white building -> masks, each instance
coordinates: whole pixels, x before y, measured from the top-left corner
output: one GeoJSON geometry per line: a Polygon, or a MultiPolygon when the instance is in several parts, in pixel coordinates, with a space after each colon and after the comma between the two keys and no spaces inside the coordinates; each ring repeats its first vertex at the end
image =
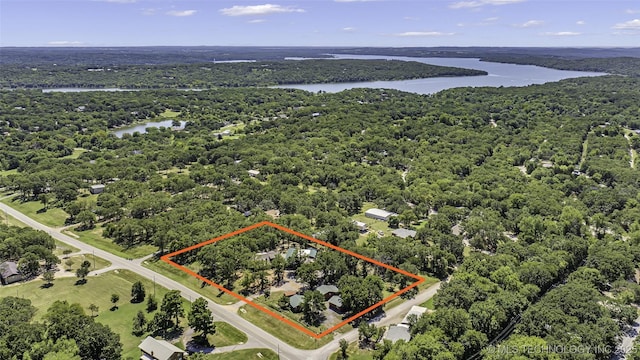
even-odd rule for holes
{"type": "Polygon", "coordinates": [[[387,221],[388,221],[389,218],[393,216],[397,216],[397,214],[395,213],[380,209],[374,208],[373,208],[366,211],[365,214],[366,217],[378,220],[387,221]]]}

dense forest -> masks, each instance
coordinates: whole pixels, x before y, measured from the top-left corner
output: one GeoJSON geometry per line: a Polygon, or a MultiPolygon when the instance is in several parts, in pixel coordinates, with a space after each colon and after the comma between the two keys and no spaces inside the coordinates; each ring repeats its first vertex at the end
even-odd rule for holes
{"type": "Polygon", "coordinates": [[[43,64],[36,67],[22,64],[18,65],[5,65],[0,68],[0,88],[57,88],[64,87],[87,88],[107,88],[111,87],[140,89],[151,88],[188,88],[205,89],[219,87],[267,86],[289,84],[332,83],[372,81],[377,80],[398,80],[450,76],[464,76],[487,75],[485,71],[431,65],[415,62],[378,60],[314,60],[300,61],[272,61],[229,63],[214,63],[155,65],[117,65],[109,67],[84,67],[72,65],[43,64]]]}
{"type": "MultiPolygon", "coordinates": [[[[356,89],[334,94],[315,94],[297,90],[242,88],[187,92],[168,89],[131,92],[45,93],[38,90],[0,91],[0,186],[19,193],[16,201],[36,200],[67,211],[70,223],[82,223],[84,228],[103,227],[103,235],[126,247],[152,243],[164,250],[176,250],[268,218],[264,211],[279,209],[281,224],[408,271],[452,279],[435,295],[436,312],[419,318],[412,327],[412,341],[380,345],[374,356],[380,359],[468,359],[480,353],[487,359],[512,359],[517,355],[489,351],[496,345],[521,349],[521,345],[583,345],[602,352],[546,354],[545,359],[609,359],[624,328],[637,317],[635,305],[640,304],[640,288],[635,277],[640,260],[640,172],[636,153],[640,148],[640,82],[634,77],[606,76],[517,88],[452,89],[428,96],[378,89],[356,89]],[[418,230],[416,240],[371,236],[361,243],[350,216],[361,212],[365,201],[399,214],[401,226],[418,230]],[[118,138],[111,132],[114,127],[161,118],[168,110],[187,123],[184,129],[159,128],[118,138]],[[90,184],[107,184],[95,202],[84,201],[90,184]],[[231,127],[234,136],[222,137],[219,129],[231,127]]],[[[193,253],[194,258],[207,259],[205,252],[193,253]]]]}

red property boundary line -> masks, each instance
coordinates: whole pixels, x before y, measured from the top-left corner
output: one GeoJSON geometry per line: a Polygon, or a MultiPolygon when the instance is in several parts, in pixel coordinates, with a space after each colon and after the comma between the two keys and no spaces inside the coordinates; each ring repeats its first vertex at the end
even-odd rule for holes
{"type": "Polygon", "coordinates": [[[223,235],[183,249],[162,256],[161,260],[190,275],[220,290],[277,319],[314,338],[319,339],[325,336],[374,309],[390,301],[423,283],[425,279],[419,276],[342,248],[268,221],[264,221],[223,235]],[[171,258],[177,255],[211,244],[249,231],[263,226],[267,226],[305,239],[315,243],[338,251],[407,276],[416,280],[414,283],[387,297],[375,304],[361,311],[338,324],[318,334],[285,317],[270,310],[202,276],[187,268],[172,261],[171,258]]]}

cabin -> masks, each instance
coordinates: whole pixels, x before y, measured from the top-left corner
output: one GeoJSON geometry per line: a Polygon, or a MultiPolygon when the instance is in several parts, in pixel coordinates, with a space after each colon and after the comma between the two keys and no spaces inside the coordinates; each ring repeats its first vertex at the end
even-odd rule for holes
{"type": "Polygon", "coordinates": [[[256,170],[248,170],[248,172],[249,176],[253,177],[257,177],[260,173],[260,171],[256,170]]]}
{"type": "Polygon", "coordinates": [[[17,263],[11,261],[7,261],[0,264],[0,281],[3,285],[7,285],[13,283],[23,280],[23,277],[18,270],[17,263]]]}
{"type": "Polygon", "coordinates": [[[359,232],[363,233],[367,232],[368,228],[367,229],[367,224],[363,222],[353,220],[352,222],[356,227],[359,231],[359,232]]]}
{"type": "Polygon", "coordinates": [[[409,238],[415,238],[417,233],[417,231],[400,228],[392,231],[391,235],[404,239],[411,237],[409,238]]]}
{"type": "Polygon", "coordinates": [[[381,209],[373,208],[368,210],[365,213],[365,217],[383,221],[388,221],[390,217],[395,216],[398,214],[381,209]]]}
{"type": "Polygon", "coordinates": [[[340,292],[337,286],[328,284],[326,285],[322,285],[317,287],[316,290],[320,292],[326,300],[328,300],[335,295],[340,293],[340,292]]]}
{"type": "Polygon", "coordinates": [[[343,311],[343,303],[340,295],[335,295],[328,299],[329,307],[330,309],[337,313],[342,313],[343,311]]]}
{"type": "Polygon", "coordinates": [[[185,351],[164,340],[158,340],[148,335],[138,347],[142,351],[141,360],[181,360],[185,359],[185,351]]]}
{"type": "Polygon", "coordinates": [[[293,312],[297,312],[301,311],[301,307],[304,299],[303,295],[298,294],[291,296],[289,299],[289,303],[290,307],[293,312]]]}
{"type": "Polygon", "coordinates": [[[105,185],[103,184],[97,184],[95,185],[91,185],[89,190],[91,194],[98,194],[103,193],[105,189],[105,185]]]}

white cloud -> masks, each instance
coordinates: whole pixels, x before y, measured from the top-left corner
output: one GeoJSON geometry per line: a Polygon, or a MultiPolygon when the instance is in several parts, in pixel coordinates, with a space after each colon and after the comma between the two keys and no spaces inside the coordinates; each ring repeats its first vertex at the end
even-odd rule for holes
{"type": "Polygon", "coordinates": [[[142,9],[142,14],[146,16],[151,16],[156,14],[157,10],[158,9],[152,8],[144,8],[146,9],[142,9]]]}
{"type": "Polygon", "coordinates": [[[640,19],[633,19],[635,20],[626,21],[628,22],[619,23],[613,26],[614,29],[625,30],[640,30],[640,19]]]}
{"type": "Polygon", "coordinates": [[[305,12],[305,10],[298,8],[273,4],[262,4],[264,5],[259,5],[241,6],[237,5],[230,8],[224,8],[219,10],[223,15],[230,16],[248,16],[265,15],[279,13],[293,13],[295,12],[300,13],[305,12]]]}
{"type": "Polygon", "coordinates": [[[83,42],[77,41],[50,41],[46,44],[48,45],[55,46],[79,46],[84,44],[83,42]]]}
{"type": "Polygon", "coordinates": [[[580,20],[575,23],[578,25],[584,25],[587,23],[585,22],[586,21],[580,20]]]}
{"type": "Polygon", "coordinates": [[[190,16],[194,15],[197,11],[198,10],[173,10],[166,12],[166,15],[174,16],[179,17],[183,17],[190,16]]]}
{"type": "Polygon", "coordinates": [[[455,9],[474,8],[481,7],[487,5],[491,5],[496,6],[512,4],[517,3],[523,2],[526,0],[473,0],[469,1],[462,1],[450,4],[449,8],[455,9]]]}
{"type": "Polygon", "coordinates": [[[266,21],[265,19],[252,19],[254,20],[249,20],[248,23],[262,23],[266,21]]]}
{"type": "Polygon", "coordinates": [[[352,32],[356,30],[356,28],[352,27],[346,27],[342,28],[342,31],[347,32],[352,32]]]}
{"type": "Polygon", "coordinates": [[[539,26],[544,24],[544,21],[540,20],[530,20],[520,24],[515,24],[514,26],[522,28],[525,28],[539,26]]]}
{"type": "Polygon", "coordinates": [[[640,10],[638,9],[627,9],[625,12],[628,14],[636,14],[640,13],[640,10]]]}
{"type": "Polygon", "coordinates": [[[447,33],[434,31],[428,32],[420,32],[414,31],[412,32],[408,32],[398,33],[394,34],[394,36],[401,37],[421,37],[440,36],[448,36],[455,35],[455,33],[447,33]]]}
{"type": "Polygon", "coordinates": [[[378,0],[333,0],[336,2],[344,2],[342,3],[351,2],[369,2],[380,1],[378,0]]]}
{"type": "Polygon", "coordinates": [[[543,33],[543,35],[548,36],[577,36],[582,34],[579,32],[562,31],[560,32],[547,32],[543,33]]]}

